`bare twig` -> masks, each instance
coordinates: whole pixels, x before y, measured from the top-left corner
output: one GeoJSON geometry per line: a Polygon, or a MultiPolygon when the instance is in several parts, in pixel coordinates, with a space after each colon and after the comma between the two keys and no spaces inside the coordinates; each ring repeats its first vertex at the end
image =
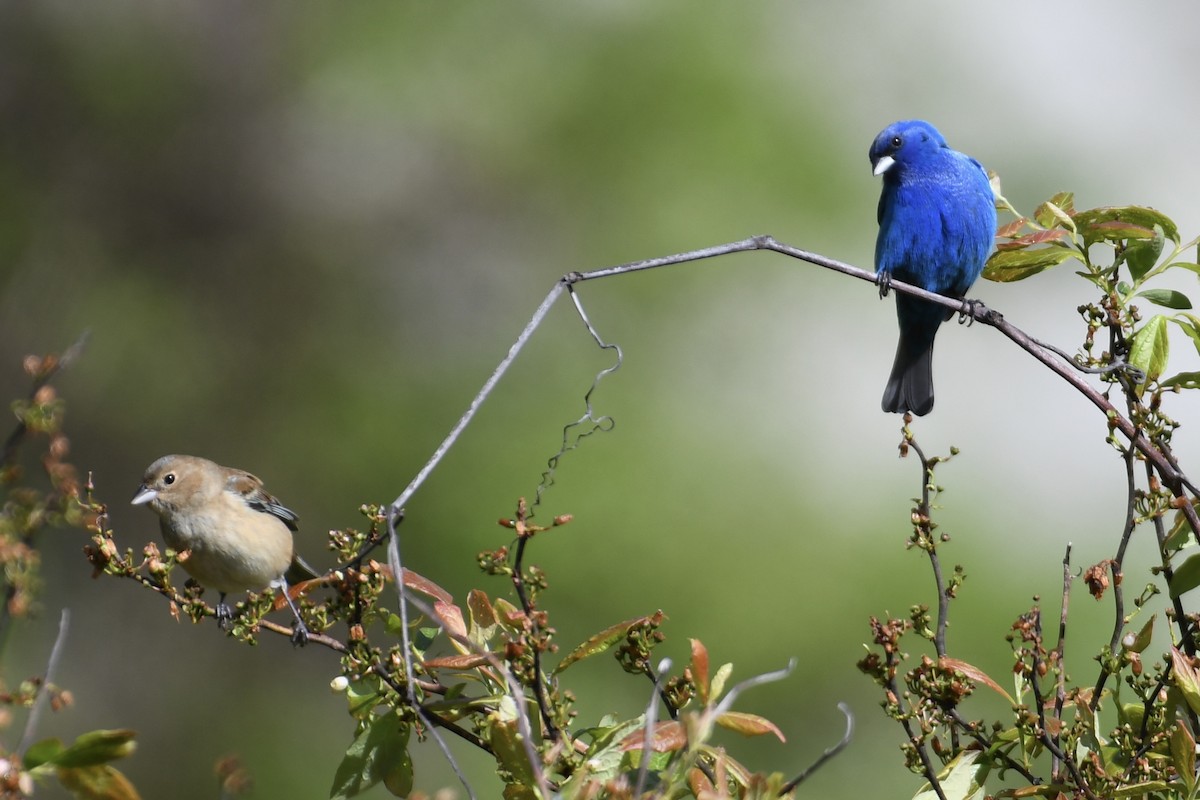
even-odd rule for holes
{"type": "MultiPolygon", "coordinates": [[[[523,573],[523,556],[529,537],[525,535],[519,535],[515,554],[512,581],[530,628],[532,656],[534,669],[533,686],[536,701],[545,731],[554,742],[560,738],[560,732],[550,713],[541,664],[541,654],[538,640],[540,628],[536,620],[536,610],[533,606],[526,591],[523,573]]],[[[518,512],[524,514],[524,502],[518,512]]],[[[523,524],[525,519],[521,518],[519,522],[523,524]]]]}
{"type": "Polygon", "coordinates": [[[816,761],[783,786],[778,793],[780,797],[792,791],[801,783],[809,777],[819,768],[845,748],[850,742],[853,736],[855,724],[855,719],[847,704],[839,701],[837,708],[843,713],[846,723],[846,728],[842,738],[839,742],[823,751],[816,761]]]}
{"type": "Polygon", "coordinates": [[[43,680],[30,712],[20,741],[15,752],[18,757],[22,757],[31,744],[47,702],[47,694],[51,689],[57,673],[57,668],[61,661],[62,654],[69,628],[70,612],[64,608],[61,613],[58,632],[48,660],[43,680]]]}
{"type": "Polygon", "coordinates": [[[945,636],[948,623],[949,604],[950,598],[947,592],[937,552],[937,546],[932,531],[932,516],[931,487],[934,483],[934,469],[939,460],[927,458],[915,439],[910,434],[906,423],[905,428],[905,444],[916,452],[920,461],[922,474],[921,498],[917,512],[921,520],[920,525],[927,542],[925,549],[929,558],[934,576],[938,601],[938,613],[934,641],[936,653],[940,660],[946,656],[945,636]]]}
{"type": "MultiPolygon", "coordinates": [[[[657,708],[661,686],[657,677],[654,689],[651,693],[644,716],[642,751],[635,787],[634,797],[640,798],[644,791],[648,770],[648,766],[651,759],[654,734],[657,718],[657,708]]],[[[670,669],[671,663],[670,658],[663,658],[658,665],[657,674],[660,675],[670,669]]]]}

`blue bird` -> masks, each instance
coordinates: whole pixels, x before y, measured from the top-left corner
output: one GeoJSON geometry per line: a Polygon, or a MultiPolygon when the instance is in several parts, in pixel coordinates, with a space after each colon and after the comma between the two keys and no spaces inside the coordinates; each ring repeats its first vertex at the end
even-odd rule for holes
{"type": "MultiPolygon", "coordinates": [[[[994,241],[996,226],[995,198],[985,171],[978,161],[950,148],[936,128],[922,120],[907,120],[891,124],[877,136],[868,152],[874,175],[884,177],[878,209],[879,229],[875,253],[875,267],[884,297],[892,277],[937,293],[961,299],[979,276],[994,241]]],[[[952,317],[955,311],[898,292],[896,302],[900,335],[892,371],[881,401],[884,412],[926,414],[933,408],[932,353],[935,336],[941,324],[952,317]]]]}

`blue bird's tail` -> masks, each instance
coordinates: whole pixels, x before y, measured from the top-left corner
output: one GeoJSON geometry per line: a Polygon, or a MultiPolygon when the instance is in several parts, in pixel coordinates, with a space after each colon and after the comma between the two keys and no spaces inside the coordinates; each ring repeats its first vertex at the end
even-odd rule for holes
{"type": "Polygon", "coordinates": [[[938,306],[913,298],[897,295],[897,307],[900,324],[900,334],[892,370],[882,398],[882,408],[884,412],[904,413],[908,410],[919,417],[932,411],[934,403],[934,393],[932,375],[932,354],[936,333],[942,322],[953,314],[938,306]]]}

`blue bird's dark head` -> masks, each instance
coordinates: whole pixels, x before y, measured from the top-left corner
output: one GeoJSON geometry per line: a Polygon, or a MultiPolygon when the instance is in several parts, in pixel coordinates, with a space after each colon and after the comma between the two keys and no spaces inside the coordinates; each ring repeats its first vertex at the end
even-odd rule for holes
{"type": "Polygon", "coordinates": [[[874,176],[882,175],[898,166],[902,169],[916,163],[947,146],[945,139],[933,125],[922,120],[907,120],[893,123],[882,131],[875,139],[869,151],[869,156],[874,176]]]}

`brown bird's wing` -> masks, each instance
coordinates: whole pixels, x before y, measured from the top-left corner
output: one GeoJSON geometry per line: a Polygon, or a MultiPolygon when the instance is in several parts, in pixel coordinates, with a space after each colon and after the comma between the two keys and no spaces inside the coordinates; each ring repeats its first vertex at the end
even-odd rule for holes
{"type": "Polygon", "coordinates": [[[265,491],[261,480],[252,474],[245,472],[234,472],[227,480],[227,490],[240,496],[249,507],[255,510],[273,515],[285,523],[290,530],[298,531],[298,516],[265,491]]]}

